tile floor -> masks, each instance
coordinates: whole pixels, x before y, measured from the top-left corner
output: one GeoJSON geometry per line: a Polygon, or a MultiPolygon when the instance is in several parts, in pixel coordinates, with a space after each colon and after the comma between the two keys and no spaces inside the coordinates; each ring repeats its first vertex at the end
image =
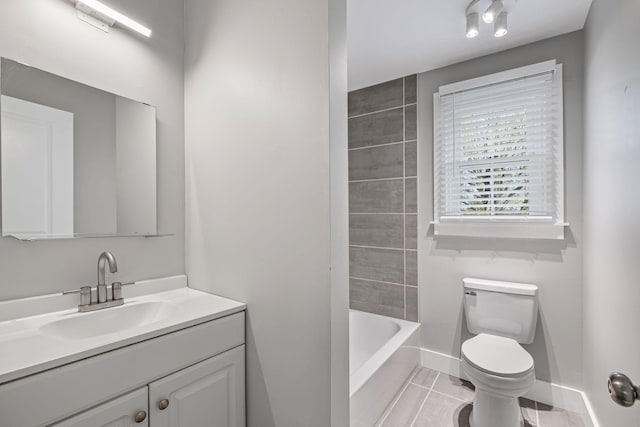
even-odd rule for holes
{"type": "MultiPolygon", "coordinates": [[[[417,368],[383,416],[377,427],[469,427],[469,415],[471,411],[474,392],[472,383],[425,368],[417,368]]],[[[526,399],[521,399],[521,407],[526,427],[585,427],[584,423],[578,414],[570,412],[526,399]]]]}

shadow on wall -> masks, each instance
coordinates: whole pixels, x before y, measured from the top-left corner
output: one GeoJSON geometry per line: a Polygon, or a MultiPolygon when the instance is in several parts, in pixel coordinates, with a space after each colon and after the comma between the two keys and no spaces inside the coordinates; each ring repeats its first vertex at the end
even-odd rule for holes
{"type": "Polygon", "coordinates": [[[433,233],[433,225],[430,225],[423,239],[433,240],[434,244],[429,254],[439,256],[449,255],[455,257],[454,253],[468,257],[487,258],[487,252],[492,252],[493,257],[539,261],[563,262],[563,251],[577,246],[573,233],[568,226],[565,230],[565,240],[543,240],[533,239],[529,240],[515,239],[496,239],[460,237],[456,236],[441,236],[435,237],[433,233]]]}
{"type": "Polygon", "coordinates": [[[245,348],[246,354],[246,379],[247,383],[246,390],[246,399],[247,403],[251,400],[254,405],[260,405],[252,411],[248,411],[248,404],[247,407],[247,425],[258,425],[261,427],[275,427],[275,422],[271,408],[271,404],[260,360],[252,325],[252,317],[250,311],[246,311],[246,344],[245,348]],[[260,414],[260,420],[251,420],[251,413],[260,414]],[[247,386],[250,379],[251,385],[247,386]]]}

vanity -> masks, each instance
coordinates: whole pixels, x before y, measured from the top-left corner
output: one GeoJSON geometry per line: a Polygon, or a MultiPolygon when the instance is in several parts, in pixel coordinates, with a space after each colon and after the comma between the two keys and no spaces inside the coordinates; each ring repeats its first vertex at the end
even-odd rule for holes
{"type": "Polygon", "coordinates": [[[188,288],[186,275],[140,282],[121,288],[125,303],[116,307],[88,312],[78,312],[78,294],[57,294],[0,302],[0,425],[15,427],[54,426],[59,427],[130,426],[175,427],[199,427],[208,425],[241,427],[245,425],[245,304],[188,288]]]}
{"type": "MultiPolygon", "coordinates": [[[[0,427],[89,427],[106,426],[201,427],[206,426],[245,427],[245,304],[192,289],[184,275],[132,283],[107,283],[105,277],[107,264],[111,274],[118,272],[115,256],[107,251],[99,256],[97,283],[62,293],[0,302],[0,427]]],[[[43,246],[37,241],[107,237],[155,239],[171,236],[171,230],[162,230],[158,221],[157,110],[151,105],[96,88],[8,58],[0,58],[0,236],[16,246],[43,246]]],[[[59,283],[50,290],[61,290],[59,283]]]]}

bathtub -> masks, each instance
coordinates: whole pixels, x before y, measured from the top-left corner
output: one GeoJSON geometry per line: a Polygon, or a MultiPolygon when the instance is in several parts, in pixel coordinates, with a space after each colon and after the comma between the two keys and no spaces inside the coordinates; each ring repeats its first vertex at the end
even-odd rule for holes
{"type": "Polygon", "coordinates": [[[350,310],[349,318],[350,336],[350,427],[373,427],[420,361],[419,338],[419,323],[411,322],[354,310],[350,310]]]}

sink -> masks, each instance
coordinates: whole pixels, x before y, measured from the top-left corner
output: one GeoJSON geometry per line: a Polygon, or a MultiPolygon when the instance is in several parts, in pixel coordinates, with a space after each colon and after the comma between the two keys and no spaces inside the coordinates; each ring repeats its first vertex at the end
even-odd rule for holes
{"type": "Polygon", "coordinates": [[[177,311],[178,307],[166,301],[148,301],[136,303],[126,303],[122,306],[86,313],[73,313],[64,318],[52,321],[41,326],[40,331],[44,334],[68,340],[80,340],[113,333],[154,323],[169,317],[177,311]]]}

